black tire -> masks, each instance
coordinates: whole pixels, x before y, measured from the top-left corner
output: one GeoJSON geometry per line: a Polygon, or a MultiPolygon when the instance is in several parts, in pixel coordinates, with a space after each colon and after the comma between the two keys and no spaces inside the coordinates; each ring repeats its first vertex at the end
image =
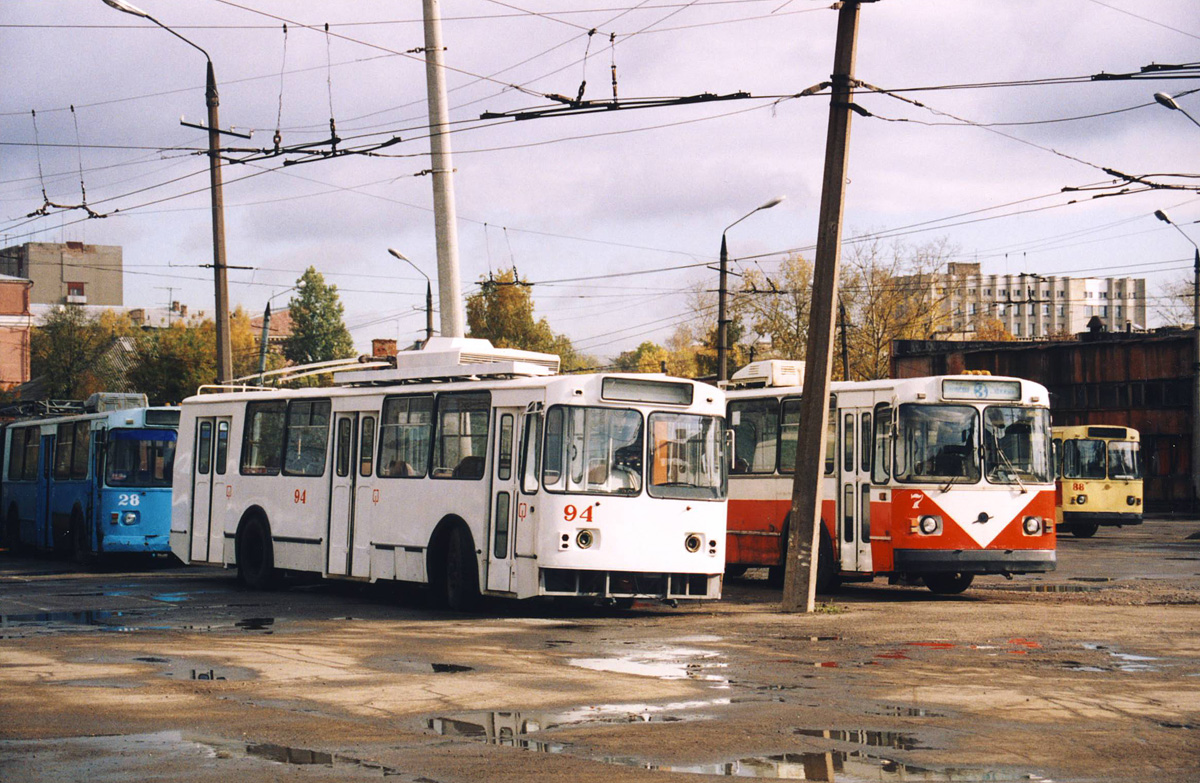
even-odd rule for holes
{"type": "Polygon", "coordinates": [[[277,586],[278,574],[274,565],[273,548],[268,522],[258,517],[252,517],[243,524],[236,539],[237,580],[250,589],[259,590],[270,590],[277,586]]]}
{"type": "Polygon", "coordinates": [[[460,524],[455,526],[449,531],[442,553],[442,571],[438,586],[440,588],[438,598],[441,605],[453,611],[469,611],[477,607],[481,598],[476,557],[472,539],[468,530],[460,524]]]}
{"type": "Polygon", "coordinates": [[[930,591],[939,595],[959,595],[971,586],[975,574],[951,572],[951,573],[924,574],[923,580],[930,591]]]}
{"type": "Polygon", "coordinates": [[[742,564],[733,564],[735,565],[726,564],[725,574],[727,578],[739,578],[744,576],[749,567],[749,566],[742,564]]]}
{"type": "Polygon", "coordinates": [[[1096,523],[1084,523],[1082,524],[1076,523],[1071,525],[1070,530],[1073,536],[1080,538],[1092,538],[1097,532],[1100,526],[1096,523]]]}
{"type": "Polygon", "coordinates": [[[767,583],[769,587],[778,589],[783,587],[786,579],[786,565],[778,565],[768,567],[767,583]]]}

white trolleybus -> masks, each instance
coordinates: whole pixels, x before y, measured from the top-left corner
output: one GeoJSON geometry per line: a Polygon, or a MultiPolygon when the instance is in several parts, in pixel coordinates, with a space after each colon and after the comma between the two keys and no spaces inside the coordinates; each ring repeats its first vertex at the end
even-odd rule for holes
{"type": "MultiPolygon", "coordinates": [[[[826,592],[840,581],[862,581],[883,574],[902,584],[921,581],[935,593],[958,593],[968,588],[976,574],[1018,574],[1053,570],[1056,562],[1055,495],[1047,389],[1038,384],[1017,378],[965,375],[832,384],[823,481],[818,588],[826,592]]],[[[731,573],[767,565],[773,578],[781,584],[795,463],[803,362],[757,362],[735,373],[727,389],[728,423],[734,434],[735,453],[730,480],[727,561],[731,573]]]]}
{"type": "Polygon", "coordinates": [[[468,608],[480,594],[514,597],[569,596],[628,602],[636,598],[719,599],[724,566],[727,465],[723,392],[710,385],[658,375],[558,375],[558,356],[493,347],[486,340],[433,338],[422,351],[401,352],[393,368],[340,371],[332,388],[232,390],[225,386],[184,400],[174,478],[171,548],[182,561],[236,567],[239,579],[253,588],[269,587],[281,572],[307,572],[340,579],[429,583],[442,604],[468,608]]]}

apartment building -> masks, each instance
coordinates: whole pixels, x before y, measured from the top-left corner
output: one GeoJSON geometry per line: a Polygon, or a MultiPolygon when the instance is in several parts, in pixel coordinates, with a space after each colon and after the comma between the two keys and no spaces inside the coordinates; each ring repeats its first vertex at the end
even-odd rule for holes
{"type": "MultiPolygon", "coordinates": [[[[1084,278],[1026,273],[997,275],[982,274],[980,263],[949,263],[946,272],[925,277],[925,284],[932,286],[931,299],[944,309],[947,339],[972,339],[982,319],[997,319],[1012,335],[1020,339],[1040,339],[1086,331],[1093,316],[1098,318],[1106,331],[1143,330],[1147,324],[1146,283],[1144,278],[1084,278]]],[[[913,279],[901,278],[911,283],[913,279]]]]}
{"type": "Polygon", "coordinates": [[[90,245],[79,242],[53,243],[30,242],[0,250],[0,274],[27,279],[33,284],[30,294],[30,303],[34,305],[53,305],[74,304],[107,307],[119,307],[123,305],[123,255],[121,246],[90,245]]]}

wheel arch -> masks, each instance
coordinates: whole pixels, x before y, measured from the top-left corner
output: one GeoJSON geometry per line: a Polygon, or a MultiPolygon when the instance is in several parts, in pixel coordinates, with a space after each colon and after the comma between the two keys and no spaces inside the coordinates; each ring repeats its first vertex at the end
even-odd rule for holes
{"type": "Polygon", "coordinates": [[[450,538],[450,532],[457,527],[464,529],[471,543],[472,549],[477,551],[475,539],[470,527],[462,517],[456,514],[448,514],[441,519],[432,532],[426,552],[426,579],[429,584],[433,584],[441,574],[445,558],[445,551],[450,538]]]}

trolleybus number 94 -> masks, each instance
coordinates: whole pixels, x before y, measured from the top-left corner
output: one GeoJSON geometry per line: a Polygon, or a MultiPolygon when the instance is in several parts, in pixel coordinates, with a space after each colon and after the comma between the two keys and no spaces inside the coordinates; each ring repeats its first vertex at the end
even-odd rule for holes
{"type": "Polygon", "coordinates": [[[296,489],[294,492],[294,504],[306,504],[306,490],[296,489]]]}
{"type": "Polygon", "coordinates": [[[577,519],[591,523],[593,521],[592,506],[588,506],[580,512],[573,504],[567,504],[563,510],[563,517],[566,522],[572,522],[577,519]]]}

